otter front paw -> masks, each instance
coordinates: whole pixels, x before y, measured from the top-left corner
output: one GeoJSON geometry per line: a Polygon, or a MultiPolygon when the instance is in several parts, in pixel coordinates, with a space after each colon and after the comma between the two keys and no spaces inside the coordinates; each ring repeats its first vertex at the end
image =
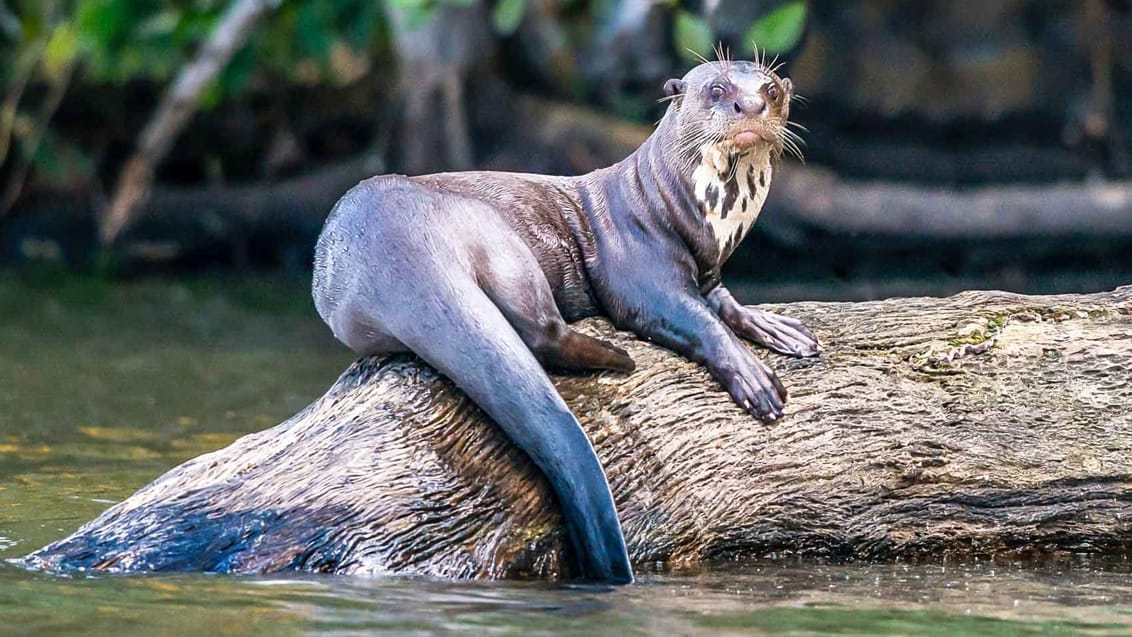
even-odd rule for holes
{"type": "Polygon", "coordinates": [[[820,345],[815,335],[804,325],[796,319],[776,314],[755,308],[743,307],[741,312],[737,312],[735,316],[728,317],[728,324],[739,336],[768,348],[778,353],[800,357],[811,357],[820,354],[820,345]]]}
{"type": "Polygon", "coordinates": [[[782,417],[787,394],[785,388],[772,370],[751,354],[739,367],[722,371],[718,377],[735,402],[757,418],[765,422],[772,422],[782,417]]]}

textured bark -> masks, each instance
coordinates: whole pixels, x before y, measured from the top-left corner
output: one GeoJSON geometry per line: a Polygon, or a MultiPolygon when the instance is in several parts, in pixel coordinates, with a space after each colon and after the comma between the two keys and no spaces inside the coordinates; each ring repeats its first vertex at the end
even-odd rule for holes
{"type": "MultiPolygon", "coordinates": [[[[973,291],[945,299],[916,298],[864,303],[797,303],[777,309],[805,320],[825,342],[825,352],[817,359],[793,360],[763,352],[792,392],[786,419],[770,427],[743,413],[700,367],[594,320],[579,324],[585,332],[611,339],[631,353],[639,365],[636,373],[558,377],[555,382],[594,443],[609,476],[634,562],[679,564],[773,552],[868,558],[1125,550],[1132,545],[1132,286],[1109,294],[1036,297],[973,291]]],[[[287,422],[185,463],[61,541],[34,553],[31,562],[44,567],[143,570],[398,572],[458,577],[561,576],[572,565],[554,498],[536,470],[453,386],[410,357],[360,360],[319,400],[287,422]]]]}

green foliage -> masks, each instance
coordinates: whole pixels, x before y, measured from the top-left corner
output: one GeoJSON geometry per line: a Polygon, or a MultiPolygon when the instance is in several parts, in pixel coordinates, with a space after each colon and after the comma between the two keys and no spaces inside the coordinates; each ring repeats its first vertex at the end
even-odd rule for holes
{"type": "MultiPolygon", "coordinates": [[[[0,55],[8,57],[34,53],[39,59],[38,73],[48,80],[76,62],[82,62],[83,80],[96,83],[122,83],[136,79],[166,83],[207,38],[230,0],[160,0],[138,1],[116,0],[18,0],[14,11],[0,9],[0,55]]],[[[379,34],[383,25],[382,0],[285,0],[257,31],[247,53],[241,53],[226,72],[218,88],[221,96],[240,90],[254,69],[260,68],[292,77],[299,70],[309,75],[313,67],[321,78],[330,75],[330,59],[336,47],[365,51],[380,44],[379,34]]],[[[425,0],[384,0],[425,6],[431,3],[425,0]]],[[[471,0],[430,0],[433,5],[436,1],[467,2],[471,0]]]]}
{"type": "Polygon", "coordinates": [[[747,40],[758,46],[760,50],[773,54],[787,51],[795,46],[803,34],[806,18],[806,5],[804,0],[792,0],[770,12],[755,22],[747,32],[747,40]]]}
{"type": "Polygon", "coordinates": [[[526,0],[499,0],[493,11],[492,18],[495,29],[501,34],[506,35],[512,34],[518,27],[520,23],[526,7],[526,0]]]}
{"type": "MultiPolygon", "coordinates": [[[[0,86],[9,98],[0,114],[0,166],[13,161],[35,165],[37,178],[62,183],[96,172],[91,159],[68,137],[54,134],[50,127],[56,103],[39,92],[24,91],[24,86],[48,85],[50,94],[65,92],[72,83],[115,84],[137,81],[166,85],[207,39],[232,0],[10,0],[0,5],[0,58],[10,62],[0,65],[0,86]]],[[[202,96],[205,109],[241,92],[258,73],[287,82],[311,83],[351,81],[366,71],[374,54],[384,43],[384,2],[469,2],[473,0],[285,0],[257,28],[249,44],[239,51],[202,96]]],[[[0,189],[24,181],[21,175],[0,189]]]]}
{"type": "MultiPolygon", "coordinates": [[[[51,115],[41,116],[44,91],[22,91],[25,86],[43,85],[64,90],[73,83],[116,84],[139,81],[166,86],[212,32],[220,16],[233,0],[4,0],[0,7],[0,77],[4,94],[16,96],[0,113],[0,166],[15,156],[29,159],[46,173],[65,173],[57,168],[79,154],[77,148],[67,149],[66,136],[55,136],[42,128],[50,125],[51,115]]],[[[506,37],[517,31],[528,13],[537,10],[542,20],[551,14],[565,22],[563,50],[578,53],[624,0],[552,0],[554,7],[525,0],[282,0],[204,93],[202,106],[206,109],[239,95],[256,77],[270,79],[260,85],[347,83],[357,80],[377,62],[391,59],[387,10],[394,10],[411,25],[428,20],[438,7],[486,2],[496,34],[506,37]]],[[[772,54],[794,47],[803,32],[807,14],[805,0],[788,0],[750,25],[747,38],[772,54]]],[[[717,36],[703,14],[685,9],[678,0],[658,1],[671,18],[676,52],[691,62],[698,56],[711,57],[717,36]]],[[[624,114],[641,117],[642,107],[618,109],[624,114]]],[[[90,161],[77,162],[89,170],[90,161]]],[[[631,96],[623,104],[637,104],[631,96]]]]}
{"type": "Polygon", "coordinates": [[[71,22],[63,22],[54,28],[45,45],[42,62],[44,71],[49,78],[56,79],[62,77],[73,62],[79,50],[78,36],[71,22]]]}
{"type": "Polygon", "coordinates": [[[710,27],[704,19],[692,13],[682,9],[677,9],[674,25],[674,38],[676,46],[682,56],[691,59],[696,59],[701,56],[706,57],[712,49],[714,42],[714,37],[710,27]]]}
{"type": "MultiPolygon", "coordinates": [[[[797,44],[804,30],[806,18],[806,5],[804,0],[790,0],[758,19],[747,31],[746,38],[751,44],[757,44],[760,50],[774,54],[789,50],[797,44]]],[[[710,57],[716,38],[709,23],[701,16],[672,4],[674,13],[673,36],[676,47],[682,56],[693,61],[701,57],[710,57]]]]}
{"type": "Polygon", "coordinates": [[[119,83],[134,79],[167,80],[184,61],[194,45],[207,36],[222,7],[216,2],[147,3],[110,0],[76,0],[72,14],[88,78],[94,81],[119,83]]]}

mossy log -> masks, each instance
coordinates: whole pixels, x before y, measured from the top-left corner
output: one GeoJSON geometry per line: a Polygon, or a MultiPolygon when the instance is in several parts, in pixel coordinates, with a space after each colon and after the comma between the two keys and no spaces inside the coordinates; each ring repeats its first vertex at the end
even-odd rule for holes
{"type": "MultiPolygon", "coordinates": [[[[1132,544],[1132,296],[1132,286],[1099,295],[1034,297],[992,292],[859,303],[798,303],[774,308],[805,320],[825,343],[819,359],[790,359],[759,351],[778,371],[791,393],[787,417],[771,427],[755,421],[738,408],[700,367],[595,319],[580,323],[581,330],[613,340],[637,359],[637,372],[558,377],[555,382],[594,443],[610,478],[634,563],[688,565],[716,558],[785,554],[879,558],[1121,551],[1132,544]]],[[[29,557],[38,567],[136,571],[189,570],[234,572],[315,571],[346,573],[413,573],[452,577],[569,576],[572,562],[554,497],[529,461],[453,386],[410,356],[357,361],[323,397],[289,420],[177,467],[80,529],[29,557]]]]}

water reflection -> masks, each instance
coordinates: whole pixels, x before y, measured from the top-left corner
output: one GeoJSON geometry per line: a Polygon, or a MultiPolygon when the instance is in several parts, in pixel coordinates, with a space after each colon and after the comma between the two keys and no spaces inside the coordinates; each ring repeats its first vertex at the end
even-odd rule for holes
{"type": "Polygon", "coordinates": [[[161,628],[176,634],[284,634],[292,632],[321,635],[365,634],[385,631],[402,634],[543,634],[703,635],[724,633],[825,634],[1074,634],[1103,635],[1132,633],[1132,569],[1126,561],[1101,561],[1077,558],[1039,564],[979,562],[952,565],[846,564],[786,561],[717,565],[696,573],[644,574],[637,585],[621,588],[552,585],[540,583],[449,582],[418,578],[271,577],[249,578],[210,576],[128,577],[61,577],[29,572],[9,566],[0,568],[0,625],[55,633],[60,628],[91,633],[111,626],[122,634],[141,634],[161,628]]]}

